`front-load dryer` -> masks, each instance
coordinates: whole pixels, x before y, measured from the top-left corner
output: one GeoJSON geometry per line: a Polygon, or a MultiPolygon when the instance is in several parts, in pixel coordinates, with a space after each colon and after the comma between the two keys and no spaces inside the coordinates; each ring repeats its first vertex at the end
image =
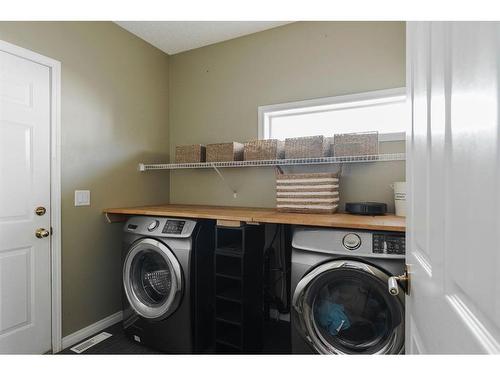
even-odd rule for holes
{"type": "Polygon", "coordinates": [[[213,292],[210,274],[213,268],[214,228],[214,221],[198,221],[172,218],[141,216],[129,218],[124,228],[122,261],[123,269],[123,325],[126,335],[135,341],[167,353],[198,353],[207,351],[212,340],[212,309],[210,296],[213,292]]]}
{"type": "Polygon", "coordinates": [[[404,292],[394,296],[388,292],[388,277],[402,275],[405,267],[405,233],[359,231],[305,227],[299,227],[294,230],[292,245],[292,270],[291,281],[292,309],[292,353],[351,354],[399,354],[404,352],[404,292]]]}

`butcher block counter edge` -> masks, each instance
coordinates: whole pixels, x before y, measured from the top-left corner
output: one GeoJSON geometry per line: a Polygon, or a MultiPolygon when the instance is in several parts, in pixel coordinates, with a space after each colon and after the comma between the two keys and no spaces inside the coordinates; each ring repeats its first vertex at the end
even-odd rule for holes
{"type": "Polygon", "coordinates": [[[128,215],[140,215],[174,217],[206,219],[237,221],[253,223],[264,223],[287,224],[339,228],[406,232],[405,218],[393,215],[375,216],[364,216],[341,213],[331,214],[306,214],[277,212],[275,209],[269,208],[234,207],[224,206],[189,205],[166,204],[164,205],[118,208],[110,208],[104,210],[108,222],[125,222],[128,215]]]}

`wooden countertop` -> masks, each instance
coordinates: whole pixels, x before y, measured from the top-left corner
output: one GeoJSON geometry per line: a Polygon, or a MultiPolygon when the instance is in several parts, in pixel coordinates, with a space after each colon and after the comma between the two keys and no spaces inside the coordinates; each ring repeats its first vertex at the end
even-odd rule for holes
{"type": "Polygon", "coordinates": [[[208,219],[262,223],[276,223],[341,228],[360,229],[404,232],[406,229],[405,218],[392,215],[376,216],[363,216],[340,213],[332,214],[305,214],[277,212],[277,210],[270,208],[233,207],[223,206],[189,205],[167,204],[163,205],[105,209],[104,212],[109,222],[118,222],[125,221],[128,215],[142,215],[208,219]]]}

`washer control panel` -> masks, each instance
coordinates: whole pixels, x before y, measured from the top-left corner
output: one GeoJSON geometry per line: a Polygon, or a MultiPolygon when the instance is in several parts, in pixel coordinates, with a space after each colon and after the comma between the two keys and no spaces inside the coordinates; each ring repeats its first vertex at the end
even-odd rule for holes
{"type": "Polygon", "coordinates": [[[196,226],[196,221],[188,219],[167,218],[161,217],[136,216],[129,219],[124,228],[125,232],[148,236],[178,238],[187,238],[191,236],[196,226]]]}
{"type": "Polygon", "coordinates": [[[185,221],[181,220],[167,220],[162,230],[162,233],[167,234],[176,234],[178,235],[182,233],[185,223],[185,221]]]}
{"type": "Polygon", "coordinates": [[[405,255],[405,234],[389,233],[373,233],[372,248],[373,253],[380,254],[386,254],[405,255]]]}

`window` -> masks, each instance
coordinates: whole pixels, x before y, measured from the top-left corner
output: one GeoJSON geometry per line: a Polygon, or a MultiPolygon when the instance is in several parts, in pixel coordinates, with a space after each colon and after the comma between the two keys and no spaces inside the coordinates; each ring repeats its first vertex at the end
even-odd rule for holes
{"type": "Polygon", "coordinates": [[[259,139],[284,139],[290,137],[321,135],[330,137],[340,133],[351,133],[371,131],[378,131],[380,141],[404,140],[408,119],[406,103],[406,88],[393,89],[374,91],[356,94],[317,99],[273,105],[259,107],[259,139]]]}

